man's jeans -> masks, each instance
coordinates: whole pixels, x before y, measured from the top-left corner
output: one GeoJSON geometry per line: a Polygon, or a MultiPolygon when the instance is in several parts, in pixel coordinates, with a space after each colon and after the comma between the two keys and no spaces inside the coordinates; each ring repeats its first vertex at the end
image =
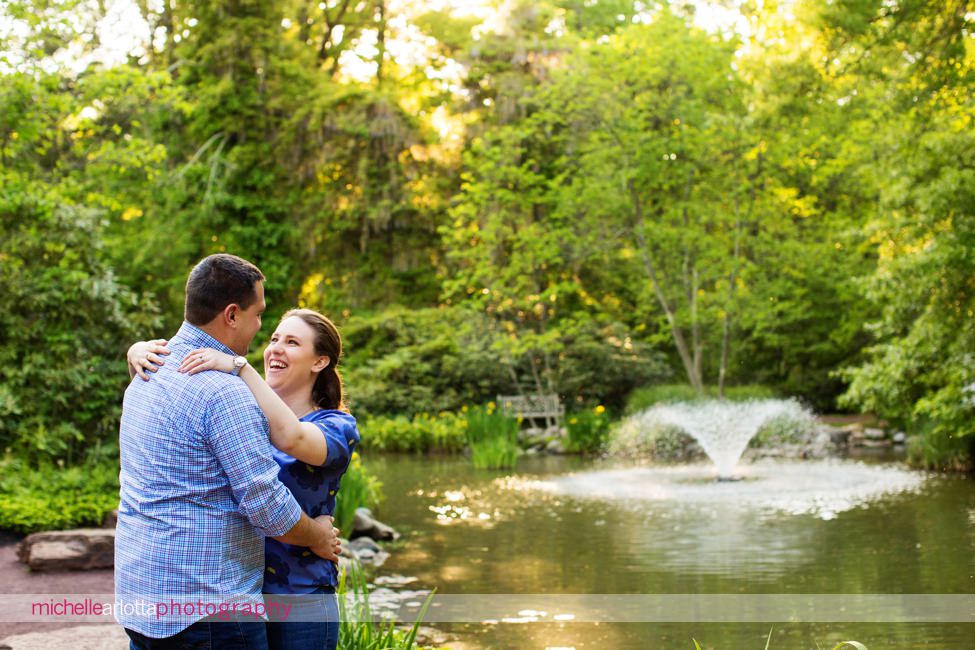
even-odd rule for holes
{"type": "Polygon", "coordinates": [[[267,650],[266,624],[262,621],[255,622],[252,615],[243,620],[221,620],[211,617],[200,620],[174,636],[158,639],[150,638],[129,629],[125,630],[130,638],[130,650],[267,650]]]}

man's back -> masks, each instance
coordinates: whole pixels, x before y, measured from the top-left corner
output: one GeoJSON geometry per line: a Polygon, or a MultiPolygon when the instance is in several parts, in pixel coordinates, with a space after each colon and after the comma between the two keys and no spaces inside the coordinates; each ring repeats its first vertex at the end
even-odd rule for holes
{"type": "MultiPolygon", "coordinates": [[[[116,545],[116,591],[123,602],[139,596],[151,602],[224,602],[259,603],[263,566],[263,535],[282,535],[298,521],[301,509],[277,478],[278,467],[273,460],[265,420],[245,385],[237,377],[212,371],[189,377],[175,371],[184,355],[200,346],[230,350],[199,329],[186,323],[170,342],[171,356],[149,382],[134,380],[126,391],[120,430],[121,468],[121,498],[116,545]]],[[[207,614],[194,610],[163,618],[127,615],[123,607],[118,619],[126,627],[152,637],[172,636],[207,614]]]]}

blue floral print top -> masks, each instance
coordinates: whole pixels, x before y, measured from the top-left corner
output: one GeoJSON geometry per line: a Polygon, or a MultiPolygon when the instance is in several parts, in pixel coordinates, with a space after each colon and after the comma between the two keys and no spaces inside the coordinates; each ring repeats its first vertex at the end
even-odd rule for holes
{"type": "MultiPolygon", "coordinates": [[[[291,492],[304,512],[313,517],[333,514],[341,477],[347,470],[354,450],[360,439],[355,418],[349,414],[338,410],[317,410],[299,419],[313,423],[323,432],[327,445],[326,462],[321,466],[310,465],[275,449],[274,458],[280,467],[278,478],[291,492]]],[[[311,593],[320,586],[337,586],[337,567],[333,562],[320,558],[305,547],[289,545],[267,537],[265,544],[264,592],[275,594],[311,593]]]]}

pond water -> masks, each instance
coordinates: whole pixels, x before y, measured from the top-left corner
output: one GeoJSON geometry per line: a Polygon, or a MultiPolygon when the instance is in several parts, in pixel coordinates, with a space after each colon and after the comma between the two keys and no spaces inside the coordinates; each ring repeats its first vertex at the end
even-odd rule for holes
{"type": "MultiPolygon", "coordinates": [[[[830,468],[825,484],[811,487],[824,495],[812,509],[781,507],[771,498],[802,473],[785,464],[779,484],[745,480],[729,489],[743,491],[743,498],[708,498],[705,491],[723,487],[695,477],[691,469],[624,467],[619,462],[568,457],[523,457],[513,471],[478,471],[464,457],[370,456],[365,461],[384,483],[385,500],[377,515],[405,535],[379,573],[415,577],[409,588],[436,588],[438,596],[462,594],[596,594],[618,599],[647,594],[975,594],[975,482],[966,477],[908,473],[875,459],[865,464],[847,460],[830,468]],[[684,498],[684,492],[637,498],[620,486],[662,472],[691,472],[665,478],[698,498],[684,498]],[[888,471],[896,484],[893,489],[830,492],[828,475],[841,485],[858,472],[888,471]]],[[[870,648],[975,648],[975,624],[968,622],[769,622],[710,622],[721,618],[650,619],[676,622],[595,622],[582,611],[574,621],[554,621],[555,612],[521,612],[506,622],[442,623],[438,627],[458,635],[451,648],[693,648],[695,638],[703,648],[730,649],[763,648],[771,627],[774,649],[829,648],[844,640],[856,639],[870,648]]]]}

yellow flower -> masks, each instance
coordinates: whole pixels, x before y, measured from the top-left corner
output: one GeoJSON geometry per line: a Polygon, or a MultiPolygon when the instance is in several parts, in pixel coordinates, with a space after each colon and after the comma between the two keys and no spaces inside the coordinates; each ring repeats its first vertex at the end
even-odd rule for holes
{"type": "Polygon", "coordinates": [[[600,415],[604,413],[606,409],[605,408],[605,407],[601,405],[597,405],[594,410],[595,414],[600,415]]]}
{"type": "Polygon", "coordinates": [[[570,418],[569,423],[575,425],[573,424],[577,424],[578,420],[577,419],[573,417],[574,418],[570,418]]]}
{"type": "Polygon", "coordinates": [[[354,451],[352,454],[351,458],[353,462],[357,462],[359,461],[360,457],[359,453],[354,451]]]}
{"type": "Polygon", "coordinates": [[[493,410],[494,409],[496,408],[496,404],[492,401],[487,404],[488,408],[493,410]]]}

